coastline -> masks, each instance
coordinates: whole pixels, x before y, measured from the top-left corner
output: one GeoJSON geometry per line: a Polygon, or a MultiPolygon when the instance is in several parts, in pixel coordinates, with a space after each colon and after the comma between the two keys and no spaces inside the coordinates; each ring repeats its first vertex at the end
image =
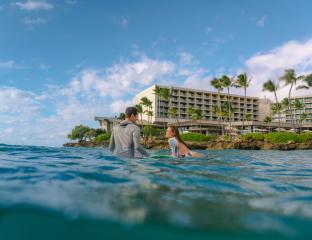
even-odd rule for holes
{"type": "MultiPolygon", "coordinates": [[[[303,143],[295,143],[291,141],[287,143],[274,143],[264,140],[241,140],[225,141],[218,140],[214,141],[205,141],[201,142],[189,141],[185,141],[188,147],[193,150],[197,149],[204,150],[221,150],[230,149],[253,150],[307,150],[312,149],[312,141],[308,141],[303,143]]],[[[166,139],[157,139],[153,138],[155,139],[141,140],[141,144],[147,149],[168,150],[169,146],[166,139]]],[[[65,147],[108,147],[109,141],[96,142],[88,141],[80,141],[82,142],[66,143],[62,145],[65,147]]]]}

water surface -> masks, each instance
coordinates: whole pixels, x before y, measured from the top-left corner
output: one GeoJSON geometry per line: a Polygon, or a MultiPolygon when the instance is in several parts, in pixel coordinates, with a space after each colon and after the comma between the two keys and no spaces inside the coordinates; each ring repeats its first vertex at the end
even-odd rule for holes
{"type": "Polygon", "coordinates": [[[113,156],[105,149],[77,148],[59,148],[0,145],[0,239],[234,239],[309,239],[312,233],[312,151],[249,151],[245,150],[201,151],[208,156],[204,159],[194,159],[190,158],[180,159],[121,159],[113,156]]]}

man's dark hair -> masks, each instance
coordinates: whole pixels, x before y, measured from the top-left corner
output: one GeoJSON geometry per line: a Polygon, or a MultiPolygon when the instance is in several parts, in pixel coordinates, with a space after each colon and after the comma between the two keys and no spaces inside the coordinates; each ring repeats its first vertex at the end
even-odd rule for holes
{"type": "Polygon", "coordinates": [[[128,118],[131,117],[132,113],[135,117],[138,113],[137,110],[135,107],[127,107],[125,111],[126,118],[127,116],[128,118]]]}

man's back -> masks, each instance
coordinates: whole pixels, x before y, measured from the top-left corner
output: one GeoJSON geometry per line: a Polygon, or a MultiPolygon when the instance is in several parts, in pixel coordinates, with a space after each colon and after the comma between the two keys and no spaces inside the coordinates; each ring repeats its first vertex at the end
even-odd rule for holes
{"type": "Polygon", "coordinates": [[[115,155],[123,157],[131,157],[129,158],[147,156],[149,155],[139,143],[140,139],[140,129],[134,124],[131,121],[125,120],[118,125],[113,128],[112,134],[110,142],[110,149],[115,155]]]}

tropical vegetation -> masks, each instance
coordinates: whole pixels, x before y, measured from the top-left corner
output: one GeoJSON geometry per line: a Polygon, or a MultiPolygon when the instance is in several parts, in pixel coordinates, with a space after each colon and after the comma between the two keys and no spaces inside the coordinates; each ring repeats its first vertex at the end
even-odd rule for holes
{"type": "Polygon", "coordinates": [[[312,133],[303,133],[297,134],[299,133],[281,132],[273,132],[269,133],[250,133],[241,135],[242,140],[256,140],[260,141],[267,140],[268,142],[275,143],[287,143],[291,142],[296,143],[301,143],[309,141],[312,141],[312,133]]]}

